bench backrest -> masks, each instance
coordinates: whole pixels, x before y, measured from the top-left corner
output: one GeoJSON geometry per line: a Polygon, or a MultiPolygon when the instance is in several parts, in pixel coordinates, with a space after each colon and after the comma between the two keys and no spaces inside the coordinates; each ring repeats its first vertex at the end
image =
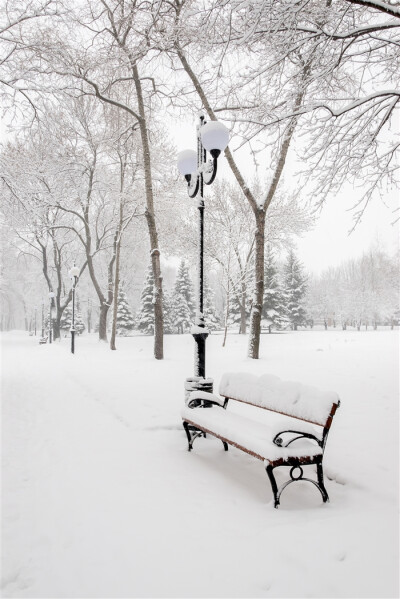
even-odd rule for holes
{"type": "Polygon", "coordinates": [[[340,403],[338,395],[333,392],[321,391],[311,386],[304,385],[298,382],[283,381],[276,376],[267,374],[259,377],[246,373],[225,373],[222,378],[218,389],[221,396],[296,418],[314,424],[329,428],[334,414],[340,403]]]}

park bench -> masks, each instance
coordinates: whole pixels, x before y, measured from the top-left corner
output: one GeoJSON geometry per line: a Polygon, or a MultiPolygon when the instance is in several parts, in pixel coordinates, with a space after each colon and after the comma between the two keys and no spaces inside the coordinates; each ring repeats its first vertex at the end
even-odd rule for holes
{"type": "Polygon", "coordinates": [[[264,462],[274,496],[274,506],[278,507],[283,490],[290,484],[297,481],[310,481],[320,490],[324,502],[329,501],[323,478],[323,455],[332,420],[340,402],[336,393],[321,391],[313,387],[294,382],[286,382],[273,375],[256,376],[242,373],[226,373],[221,380],[219,390],[220,396],[202,391],[192,391],[182,412],[183,425],[187,436],[190,452],[196,438],[211,435],[221,440],[225,450],[231,445],[264,462]],[[233,409],[226,409],[230,400],[251,406],[250,411],[259,416],[257,419],[233,409]],[[280,467],[290,467],[289,479],[279,487],[275,478],[274,469],[280,467]],[[304,477],[303,466],[313,466],[316,470],[317,480],[304,477]]]}

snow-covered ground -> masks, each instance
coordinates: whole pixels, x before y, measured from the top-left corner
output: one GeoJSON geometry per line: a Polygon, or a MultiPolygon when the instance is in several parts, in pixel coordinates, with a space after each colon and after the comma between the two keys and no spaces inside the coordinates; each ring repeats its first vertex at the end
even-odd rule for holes
{"type": "Polygon", "coordinates": [[[165,361],[152,359],[152,337],[118,338],[118,351],[112,352],[92,336],[78,337],[75,356],[69,353],[69,340],[39,347],[38,339],[21,332],[3,333],[2,378],[3,403],[2,550],[3,597],[89,598],[150,597],[398,597],[398,331],[289,331],[288,333],[262,336],[261,359],[255,362],[246,358],[246,337],[229,335],[226,349],[221,347],[221,336],[211,335],[207,347],[207,374],[214,377],[216,390],[223,371],[267,373],[338,392],[343,401],[332,426],[325,456],[326,483],[331,502],[324,505],[316,488],[305,482],[292,485],[283,493],[280,509],[273,509],[271,489],[262,463],[232,448],[226,453],[216,439],[197,440],[190,454],[180,418],[184,380],[193,373],[193,341],[190,335],[165,337],[165,361]]]}

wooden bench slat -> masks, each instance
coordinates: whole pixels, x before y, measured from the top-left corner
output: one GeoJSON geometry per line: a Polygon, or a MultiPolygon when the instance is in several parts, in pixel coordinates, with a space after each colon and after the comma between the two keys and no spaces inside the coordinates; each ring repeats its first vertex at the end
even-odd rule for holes
{"type": "Polygon", "coordinates": [[[308,439],[299,440],[288,447],[281,447],[273,443],[275,435],[285,429],[285,421],[269,426],[238,414],[230,412],[218,406],[210,409],[184,407],[182,411],[183,420],[237,447],[252,454],[259,459],[271,462],[281,459],[296,457],[322,455],[322,449],[317,443],[308,439]]]}

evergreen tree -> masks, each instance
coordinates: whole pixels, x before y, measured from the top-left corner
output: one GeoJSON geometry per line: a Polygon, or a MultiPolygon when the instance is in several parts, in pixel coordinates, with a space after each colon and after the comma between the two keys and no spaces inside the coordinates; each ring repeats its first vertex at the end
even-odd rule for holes
{"type": "Polygon", "coordinates": [[[126,336],[130,331],[134,329],[135,323],[134,318],[126,297],[126,294],[123,289],[120,289],[118,293],[117,317],[116,324],[116,329],[117,335],[126,336]]]}
{"type": "Polygon", "coordinates": [[[262,318],[264,325],[268,327],[270,334],[272,329],[280,329],[287,325],[288,321],[285,314],[285,309],[281,290],[279,282],[278,270],[276,266],[274,256],[271,247],[268,245],[266,249],[265,256],[264,283],[264,296],[262,312],[262,318]]]}
{"type": "Polygon", "coordinates": [[[215,300],[214,302],[215,295],[211,288],[206,284],[204,287],[204,316],[206,328],[210,331],[214,331],[221,327],[220,319],[217,313],[215,306],[215,300]]]}
{"type": "Polygon", "coordinates": [[[189,306],[184,295],[180,293],[178,295],[174,294],[173,305],[173,321],[177,332],[181,334],[190,330],[193,321],[190,310],[189,306]]]}
{"type": "Polygon", "coordinates": [[[290,251],[284,268],[283,285],[283,296],[285,303],[285,309],[286,315],[293,329],[297,331],[297,327],[306,324],[305,296],[307,287],[306,283],[307,279],[304,273],[302,265],[295,255],[292,249],[290,251]]]}
{"type": "Polygon", "coordinates": [[[193,287],[191,279],[189,274],[189,270],[184,260],[182,260],[179,267],[177,274],[174,290],[175,296],[181,295],[186,303],[188,307],[190,315],[190,319],[194,321],[195,313],[195,302],[193,296],[193,287]]]}
{"type": "Polygon", "coordinates": [[[68,332],[69,332],[71,327],[72,313],[72,309],[71,305],[68,305],[64,310],[61,317],[60,324],[60,329],[64,332],[65,336],[66,336],[68,332]]]}
{"type": "Polygon", "coordinates": [[[189,331],[194,320],[195,312],[193,296],[193,289],[188,268],[184,260],[182,260],[179,267],[174,288],[173,309],[173,321],[178,333],[183,333],[189,331]]]}
{"type": "Polygon", "coordinates": [[[141,303],[139,311],[137,315],[137,328],[141,331],[147,334],[154,334],[154,279],[152,266],[150,265],[148,269],[141,296],[141,303]]]}
{"type": "Polygon", "coordinates": [[[166,291],[163,294],[163,305],[164,327],[164,333],[168,334],[172,334],[175,330],[174,323],[174,304],[172,296],[170,292],[166,291]]]}
{"type": "Polygon", "coordinates": [[[246,332],[241,330],[242,323],[242,319],[241,315],[244,301],[245,307],[244,306],[247,322],[250,315],[251,304],[250,303],[250,299],[246,294],[245,301],[241,296],[241,292],[240,287],[238,290],[234,289],[230,295],[229,312],[229,324],[239,324],[239,333],[244,333],[246,332]]]}
{"type": "MultiPolygon", "coordinates": [[[[69,304],[64,310],[60,322],[60,329],[64,331],[66,335],[69,333],[72,325],[72,306],[73,305],[69,304]]],[[[86,328],[79,308],[79,304],[76,302],[75,311],[75,332],[80,335],[86,328]]]]}

